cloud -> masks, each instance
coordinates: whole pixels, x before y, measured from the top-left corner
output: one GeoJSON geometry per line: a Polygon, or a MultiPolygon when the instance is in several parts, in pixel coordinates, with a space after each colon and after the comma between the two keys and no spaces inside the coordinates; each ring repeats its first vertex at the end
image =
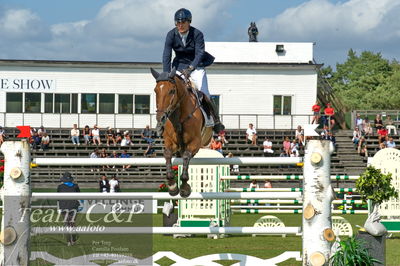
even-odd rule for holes
{"type": "MultiPolygon", "coordinates": [[[[6,53],[0,55],[8,58],[37,59],[79,60],[130,61],[160,61],[166,32],[174,27],[173,16],[176,10],[182,7],[181,1],[177,0],[168,1],[160,0],[149,1],[145,0],[112,0],[103,6],[95,17],[80,21],[50,25],[44,29],[39,17],[31,11],[25,9],[15,10],[8,10],[0,19],[0,32],[12,32],[14,36],[4,40],[9,42],[13,38],[20,38],[20,42],[6,53]],[[50,37],[42,41],[36,39],[37,35],[44,31],[48,32],[50,37]],[[41,32],[37,32],[37,25],[40,25],[41,32]]],[[[217,26],[224,23],[224,17],[218,14],[224,14],[224,9],[231,0],[216,1],[212,0],[197,0],[186,3],[184,7],[190,9],[193,15],[193,25],[204,31],[207,31],[207,36],[218,36],[223,29],[217,26]]]]}
{"type": "Polygon", "coordinates": [[[258,21],[257,24],[259,28],[261,42],[263,39],[282,41],[309,41],[317,43],[316,47],[317,60],[321,62],[321,60],[326,61],[330,64],[334,64],[338,58],[343,59],[346,57],[348,49],[352,48],[356,50],[372,50],[378,52],[383,47],[388,55],[397,48],[395,43],[398,43],[400,38],[400,24],[397,22],[400,15],[400,1],[392,0],[352,0],[344,2],[339,2],[335,4],[327,0],[311,0],[298,6],[286,9],[285,11],[273,18],[265,18],[258,21]]]}

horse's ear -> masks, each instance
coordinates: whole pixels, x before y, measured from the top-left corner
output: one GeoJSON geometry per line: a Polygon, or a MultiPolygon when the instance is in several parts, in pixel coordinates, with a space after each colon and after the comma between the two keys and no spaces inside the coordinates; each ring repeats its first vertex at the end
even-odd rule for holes
{"type": "Polygon", "coordinates": [[[150,68],[151,72],[151,73],[156,80],[158,79],[156,78],[158,78],[160,74],[155,70],[152,68],[150,68]]]}
{"type": "Polygon", "coordinates": [[[174,77],[176,73],[176,69],[174,66],[168,76],[170,78],[174,78],[174,77]]]}

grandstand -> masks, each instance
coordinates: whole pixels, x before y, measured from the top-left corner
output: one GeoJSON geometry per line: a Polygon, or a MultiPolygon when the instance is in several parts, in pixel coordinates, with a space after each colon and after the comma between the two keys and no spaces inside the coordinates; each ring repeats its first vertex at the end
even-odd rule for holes
{"type": "MultiPolygon", "coordinates": [[[[165,166],[140,167],[134,166],[123,172],[121,168],[113,169],[85,166],[75,166],[71,167],[59,166],[44,166],[35,168],[32,172],[32,182],[34,187],[49,187],[58,183],[59,178],[63,172],[67,170],[71,172],[82,187],[97,187],[97,182],[102,174],[109,176],[116,174],[126,188],[157,188],[165,179],[165,166]]],[[[127,129],[132,133],[134,145],[129,147],[113,146],[107,147],[104,140],[102,146],[86,145],[73,145],[70,138],[70,129],[46,128],[51,140],[50,148],[46,151],[32,151],[34,157],[71,157],[88,158],[94,148],[106,148],[108,154],[115,150],[120,154],[125,147],[132,157],[142,157],[147,145],[140,137],[141,129],[127,129]]],[[[286,135],[294,139],[294,130],[258,130],[258,147],[252,146],[246,143],[245,130],[227,130],[226,137],[229,142],[223,149],[225,155],[230,152],[239,157],[256,157],[263,156],[262,141],[267,135],[273,143],[274,156],[279,156],[279,151],[282,146],[283,139],[286,135]]],[[[331,175],[358,175],[363,172],[366,166],[366,160],[358,155],[351,140],[352,130],[339,130],[336,134],[337,149],[332,156],[331,175]]],[[[240,170],[240,175],[288,175],[301,174],[303,170],[299,167],[268,166],[248,167],[242,166],[240,170]]],[[[368,142],[370,157],[378,151],[377,137],[369,137],[368,142]]],[[[163,157],[163,146],[161,138],[156,138],[154,147],[156,157],[163,157]]],[[[5,128],[10,139],[15,139],[18,130],[13,128],[5,128]]],[[[282,187],[293,181],[283,181],[282,187]]],[[[398,136],[394,141],[399,141],[398,136]]]]}

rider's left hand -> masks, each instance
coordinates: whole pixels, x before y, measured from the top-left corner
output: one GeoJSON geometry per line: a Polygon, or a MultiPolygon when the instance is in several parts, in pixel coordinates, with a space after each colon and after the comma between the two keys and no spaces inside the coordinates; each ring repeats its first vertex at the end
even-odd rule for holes
{"type": "Polygon", "coordinates": [[[190,66],[187,68],[182,70],[182,73],[185,77],[186,78],[188,79],[190,76],[190,75],[194,69],[192,66],[190,66]]]}

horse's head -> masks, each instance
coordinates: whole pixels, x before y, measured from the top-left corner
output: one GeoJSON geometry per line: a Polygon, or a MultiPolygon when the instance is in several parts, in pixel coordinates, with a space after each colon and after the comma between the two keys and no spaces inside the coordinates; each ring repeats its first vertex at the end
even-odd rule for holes
{"type": "Polygon", "coordinates": [[[156,94],[156,118],[160,126],[163,127],[167,120],[170,115],[176,110],[179,100],[176,81],[174,77],[176,72],[175,68],[172,69],[170,73],[165,72],[159,73],[152,68],[151,67],[151,72],[153,76],[156,80],[156,86],[154,90],[156,94]]]}

